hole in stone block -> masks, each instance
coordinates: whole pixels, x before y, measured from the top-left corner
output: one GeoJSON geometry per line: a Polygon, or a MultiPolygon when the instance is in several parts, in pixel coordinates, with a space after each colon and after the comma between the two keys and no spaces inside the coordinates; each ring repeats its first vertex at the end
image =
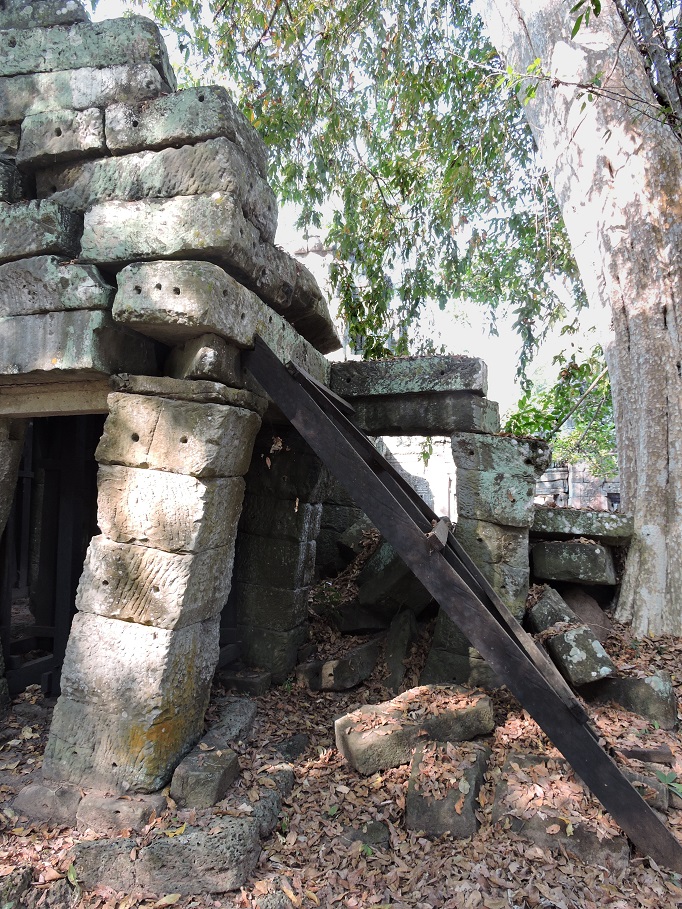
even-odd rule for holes
{"type": "Polygon", "coordinates": [[[273,320],[273,317],[271,316],[269,316],[268,320],[269,324],[271,324],[273,320]]]}
{"type": "Polygon", "coordinates": [[[56,185],[51,185],[50,188],[50,192],[53,193],[57,191],[57,189],[56,185]]]}
{"type": "Polygon", "coordinates": [[[202,94],[201,93],[198,97],[198,101],[200,102],[204,102],[205,98],[206,97],[202,94]]]}
{"type": "Polygon", "coordinates": [[[12,37],[12,38],[9,39],[9,47],[13,48],[16,47],[16,39],[12,37]]]}
{"type": "Polygon", "coordinates": [[[142,293],[142,290],[141,286],[137,285],[134,287],[135,293],[140,294],[142,293]]]}
{"type": "Polygon", "coordinates": [[[102,579],[102,586],[104,587],[108,587],[109,585],[109,584],[108,580],[104,579],[103,581],[102,579]]]}
{"type": "Polygon", "coordinates": [[[139,433],[138,435],[135,431],[131,436],[132,441],[136,442],[139,441],[139,433]]]}
{"type": "Polygon", "coordinates": [[[117,766],[118,766],[116,762],[112,762],[112,768],[117,768],[117,766]]]}
{"type": "Polygon", "coordinates": [[[174,287],[173,289],[173,293],[176,295],[180,295],[181,291],[179,287],[174,287]]]}
{"type": "Polygon", "coordinates": [[[222,293],[223,297],[227,297],[228,293],[227,289],[223,289],[222,293]]]}
{"type": "Polygon", "coordinates": [[[243,311],[240,315],[240,320],[244,320],[245,318],[245,314],[243,311]]]}
{"type": "Polygon", "coordinates": [[[186,444],[188,441],[188,437],[186,436],[181,436],[180,441],[182,444],[186,444]]]}
{"type": "Polygon", "coordinates": [[[131,125],[133,128],[137,128],[139,125],[139,121],[135,120],[133,120],[131,124],[131,125]]]}
{"type": "Polygon", "coordinates": [[[60,137],[62,136],[62,129],[58,127],[56,127],[54,131],[55,136],[60,137]]]}
{"type": "Polygon", "coordinates": [[[162,289],[162,285],[159,283],[158,282],[155,286],[156,291],[157,290],[161,290],[162,289]]]}
{"type": "Polygon", "coordinates": [[[160,588],[157,586],[153,586],[152,589],[153,593],[157,594],[160,592],[160,588]]]}

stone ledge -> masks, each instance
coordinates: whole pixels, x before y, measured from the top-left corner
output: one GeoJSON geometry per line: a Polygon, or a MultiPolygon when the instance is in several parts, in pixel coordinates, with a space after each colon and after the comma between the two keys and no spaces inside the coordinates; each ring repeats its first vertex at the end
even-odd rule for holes
{"type": "Polygon", "coordinates": [[[634,532],[634,519],[630,515],[570,508],[558,508],[536,507],[530,533],[532,537],[540,538],[569,539],[573,537],[586,537],[610,545],[628,545],[634,532]]]}
{"type": "Polygon", "coordinates": [[[405,394],[420,394],[424,392],[468,391],[480,395],[487,394],[487,366],[481,359],[462,356],[433,356],[429,357],[403,357],[372,361],[350,361],[333,364],[330,386],[335,393],[345,398],[405,394]]]}

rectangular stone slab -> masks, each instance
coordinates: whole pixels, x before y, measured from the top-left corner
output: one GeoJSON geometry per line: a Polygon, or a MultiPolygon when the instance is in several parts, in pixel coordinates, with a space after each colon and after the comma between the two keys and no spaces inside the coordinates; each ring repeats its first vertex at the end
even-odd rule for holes
{"type": "Polygon", "coordinates": [[[239,517],[245,482],[242,478],[227,478],[203,480],[177,474],[117,466],[101,465],[98,474],[98,523],[103,533],[115,542],[140,544],[170,552],[197,552],[229,545],[233,537],[233,529],[239,517]]]}
{"type": "Polygon", "coordinates": [[[13,203],[0,202],[0,263],[15,259],[46,254],[60,254],[74,258],[78,254],[80,233],[82,228],[82,217],[51,200],[33,201],[13,203]]]}
{"type": "Polygon", "coordinates": [[[489,522],[471,519],[459,516],[454,533],[457,540],[480,568],[482,562],[493,563],[503,562],[508,565],[519,568],[527,568],[529,564],[529,540],[527,530],[516,527],[509,527],[489,522]]]}
{"type": "Polygon", "coordinates": [[[15,166],[9,163],[0,160],[0,201],[11,203],[21,200],[23,188],[21,174],[15,166]]]}
{"type": "Polygon", "coordinates": [[[26,116],[52,110],[72,109],[79,110],[105,106],[116,101],[139,102],[172,91],[151,63],[139,64],[128,64],[104,68],[87,68],[0,78],[0,122],[11,123],[22,121],[26,116]]]}
{"type": "Polygon", "coordinates": [[[133,202],[112,201],[94,205],[86,214],[82,242],[82,261],[109,265],[161,258],[177,259],[196,258],[213,261],[223,266],[277,312],[281,314],[324,353],[337,348],[339,343],[323,297],[313,277],[306,268],[275,246],[261,242],[257,229],[245,219],[238,198],[226,192],[209,195],[184,196],[166,200],[151,199],[133,202]],[[310,335],[316,331],[315,341],[310,335]]]}
{"type": "Polygon", "coordinates": [[[148,340],[116,325],[106,311],[75,310],[13,317],[0,320],[0,385],[29,382],[37,384],[68,379],[91,379],[126,371],[145,373],[156,372],[156,350],[148,340]]]}
{"type": "Polygon", "coordinates": [[[20,124],[4,124],[0,123],[0,155],[3,155],[13,160],[16,156],[20,140],[20,124]]]}
{"type": "Polygon", "coordinates": [[[261,422],[257,414],[249,410],[216,404],[197,404],[147,396],[113,393],[109,398],[109,414],[95,456],[100,464],[121,464],[129,467],[144,468],[206,478],[243,476],[248,471],[255,437],[261,422]]]}
{"type": "Polygon", "coordinates": [[[145,263],[134,263],[122,269],[117,275],[118,288],[113,309],[114,318],[135,330],[170,345],[179,344],[207,333],[215,334],[243,348],[252,346],[256,334],[260,335],[283,362],[292,360],[325,385],[329,379],[330,364],[312,345],[320,342],[317,330],[310,338],[310,343],[259,298],[215,264],[197,261],[156,261],[145,263]]]}
{"type": "Polygon", "coordinates": [[[415,394],[424,392],[467,391],[482,395],[487,394],[487,366],[481,359],[464,356],[444,356],[406,357],[369,361],[349,361],[341,363],[334,363],[332,368],[331,387],[335,393],[348,398],[382,395],[415,394]]]}
{"type": "Polygon", "coordinates": [[[237,636],[241,643],[241,658],[248,667],[266,668],[271,674],[273,683],[279,684],[289,677],[298,660],[298,649],[308,641],[308,623],[304,622],[294,628],[284,631],[279,631],[252,625],[238,625],[237,636]]]}
{"type": "Polygon", "coordinates": [[[285,587],[293,590],[308,586],[312,581],[315,563],[315,545],[313,541],[300,543],[271,537],[256,537],[240,532],[237,544],[234,568],[234,580],[242,582],[274,587],[285,587]]]}
{"type": "MultiPolygon", "coordinates": [[[[218,654],[218,619],[175,632],[166,632],[130,623],[83,615],[86,620],[110,622],[120,627],[117,635],[92,634],[87,658],[94,660],[87,690],[100,683],[108,685],[108,703],[76,700],[63,692],[55,708],[43,764],[43,773],[48,777],[106,790],[155,792],[168,782],[177,763],[201,736],[210,693],[210,684],[218,654]],[[163,687],[165,695],[143,699],[144,683],[163,687]],[[98,654],[93,648],[96,643],[107,648],[98,654]],[[168,635],[178,636],[176,641],[169,641],[168,635]]],[[[69,660],[67,655],[66,670],[68,691],[83,691],[77,676],[69,675],[69,660]]],[[[71,652],[82,645],[88,650],[88,641],[78,634],[71,652]]]]}
{"type": "Polygon", "coordinates": [[[10,29],[0,34],[3,50],[0,60],[0,77],[95,67],[102,68],[125,64],[152,64],[167,84],[174,90],[176,86],[174,73],[169,63],[165,43],[156,24],[140,15],[96,22],[77,22],[73,24],[46,28],[10,29]]]}
{"type": "Polygon", "coordinates": [[[249,534],[257,536],[270,536],[275,535],[280,539],[286,539],[294,541],[306,541],[310,539],[316,539],[319,532],[322,514],[322,503],[313,504],[300,501],[257,495],[248,492],[245,498],[239,527],[249,534]]]}
{"type": "Polygon", "coordinates": [[[66,259],[52,255],[48,255],[16,260],[0,266],[0,318],[74,309],[91,310],[112,308],[115,290],[104,279],[95,266],[76,265],[66,259]]]}
{"type": "Polygon", "coordinates": [[[168,629],[184,627],[219,615],[229,595],[236,533],[235,525],[232,540],[225,546],[196,554],[169,553],[147,547],[113,542],[102,535],[95,536],[89,545],[76,599],[76,606],[80,612],[96,614],[110,618],[168,629]]]}
{"type": "Polygon", "coordinates": [[[594,511],[572,508],[548,508],[536,507],[534,519],[530,534],[535,537],[547,536],[556,539],[568,539],[572,537],[587,537],[611,545],[628,545],[634,531],[634,521],[631,515],[619,514],[602,511],[594,511]]]}
{"type": "Polygon", "coordinates": [[[126,103],[114,103],[107,108],[105,115],[105,127],[107,146],[112,153],[118,154],[190,144],[222,136],[228,138],[240,148],[262,178],[266,178],[268,170],[268,153],[265,143],[233,101],[223,86],[204,86],[186,89],[142,104],[126,103]]]}
{"type": "MultiPolygon", "coordinates": [[[[49,168],[37,174],[37,192],[39,199],[49,196],[72,210],[84,211],[94,204],[110,200],[132,201],[149,198],[167,198],[224,192],[234,195],[239,199],[244,215],[259,231],[261,241],[273,242],[277,226],[277,205],[274,193],[237,146],[227,138],[215,138],[189,146],[130,154],[116,158],[106,158],[49,168]]],[[[21,157],[24,141],[22,133],[21,157]]]]}
{"type": "Polygon", "coordinates": [[[261,416],[267,411],[267,400],[248,391],[228,387],[216,382],[201,380],[186,381],[165,376],[156,377],[120,374],[111,377],[111,387],[117,391],[141,395],[160,396],[170,400],[186,401],[193,403],[213,403],[224,404],[251,410],[261,416]]]}
{"type": "Polygon", "coordinates": [[[285,632],[307,623],[309,587],[290,589],[280,587],[272,587],[236,581],[232,586],[230,597],[230,609],[233,610],[238,624],[285,632]]]}
{"type": "MultiPolygon", "coordinates": [[[[498,404],[479,395],[467,392],[422,392],[417,394],[391,395],[353,399],[352,404],[355,411],[354,422],[369,435],[448,435],[458,431],[490,433],[498,432],[500,427],[498,404]]],[[[331,369],[334,375],[335,363],[331,369]]]]}
{"type": "MultiPolygon", "coordinates": [[[[17,159],[23,170],[31,170],[46,165],[53,165],[58,162],[90,157],[99,154],[107,154],[104,139],[104,129],[103,112],[96,108],[90,108],[83,111],[63,110],[51,111],[26,117],[22,123],[21,136],[17,159]]],[[[45,188],[38,196],[45,197],[54,191],[51,184],[46,181],[43,172],[37,178],[45,188]]],[[[74,207],[65,202],[67,208],[74,207]]]]}
{"type": "Polygon", "coordinates": [[[66,25],[76,22],[88,21],[89,17],[82,4],[76,0],[27,0],[5,0],[0,10],[0,29],[24,29],[57,25],[66,25]]]}
{"type": "Polygon", "coordinates": [[[453,456],[458,469],[486,471],[497,471],[516,476],[525,476],[533,478],[545,471],[551,462],[551,451],[547,443],[538,439],[523,439],[510,436],[497,436],[458,432],[453,435],[451,440],[453,456]]]}
{"type": "Polygon", "coordinates": [[[490,470],[486,471],[460,469],[458,465],[456,481],[456,490],[458,514],[466,518],[492,522],[514,527],[529,527],[532,522],[534,514],[534,484],[533,479],[490,470]]]}
{"type": "Polygon", "coordinates": [[[537,542],[532,549],[532,562],[535,576],[542,579],[557,580],[579,583],[601,585],[615,585],[616,577],[612,553],[606,546],[600,544],[584,543],[575,541],[537,542]]]}

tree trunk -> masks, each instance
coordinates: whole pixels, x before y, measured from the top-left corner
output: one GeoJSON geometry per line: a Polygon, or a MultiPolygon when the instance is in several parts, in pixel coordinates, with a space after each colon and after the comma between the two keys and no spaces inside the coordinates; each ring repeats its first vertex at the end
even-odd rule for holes
{"type": "Polygon", "coordinates": [[[603,343],[611,379],[614,400],[623,509],[634,515],[635,529],[616,617],[631,622],[636,635],[682,634],[682,357],[679,328],[682,299],[682,146],[663,119],[640,55],[611,0],[604,0],[601,14],[570,39],[575,17],[567,0],[476,0],[495,47],[514,70],[522,74],[538,58],[547,77],[524,109],[557,195],[591,306],[604,315],[603,343]],[[588,99],[589,82],[601,72],[602,82],[592,101],[588,99]]]}

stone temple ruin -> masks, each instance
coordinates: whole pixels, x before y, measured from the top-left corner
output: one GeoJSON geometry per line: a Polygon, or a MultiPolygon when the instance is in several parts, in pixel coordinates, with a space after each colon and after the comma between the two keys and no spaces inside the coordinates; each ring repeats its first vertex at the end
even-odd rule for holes
{"type": "MultiPolygon", "coordinates": [[[[201,736],[215,667],[261,667],[275,684],[292,675],[308,639],[308,592],[321,558],[362,515],[361,504],[352,501],[239,361],[259,335],[283,362],[292,361],[354,406],[356,424],[370,435],[449,435],[457,471],[457,538],[515,616],[524,610],[530,579],[529,542],[546,538],[535,576],[570,584],[585,567],[546,567],[557,540],[589,534],[608,546],[628,539],[628,519],[610,514],[608,528],[586,527],[577,516],[536,515],[535,482],[551,462],[546,444],[501,435],[497,405],[486,398],[486,365],[472,357],[450,356],[333,364],[324,356],[340,346],[325,300],[310,272],[274,244],[278,208],[267,178],[267,148],[222,87],[210,86],[178,91],[159,29],[141,16],[92,24],[77,0],[0,0],[0,426],[0,623],[5,661],[0,694],[5,699],[32,682],[59,696],[43,763],[44,777],[110,791],[155,792],[167,783],[179,763],[201,736]],[[17,588],[31,603],[32,617],[23,635],[11,609],[17,588]]],[[[439,614],[424,682],[488,680],[487,666],[445,614],[439,614]]],[[[426,606],[394,552],[379,549],[381,590],[366,607],[386,629],[395,615],[426,606]]],[[[594,568],[593,584],[613,584],[607,569],[594,568]]]]}

